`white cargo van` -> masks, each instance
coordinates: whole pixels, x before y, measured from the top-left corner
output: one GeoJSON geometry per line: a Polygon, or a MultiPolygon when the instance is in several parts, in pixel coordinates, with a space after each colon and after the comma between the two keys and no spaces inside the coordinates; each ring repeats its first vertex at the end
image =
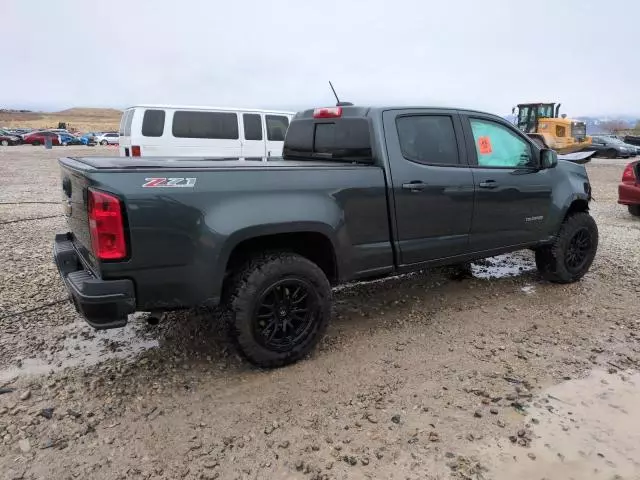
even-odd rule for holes
{"type": "Polygon", "coordinates": [[[121,117],[119,147],[121,156],[182,156],[239,157],[254,159],[281,155],[286,131],[294,112],[289,112],[228,108],[172,106],[164,105],[140,105],[126,109],[121,117]]]}

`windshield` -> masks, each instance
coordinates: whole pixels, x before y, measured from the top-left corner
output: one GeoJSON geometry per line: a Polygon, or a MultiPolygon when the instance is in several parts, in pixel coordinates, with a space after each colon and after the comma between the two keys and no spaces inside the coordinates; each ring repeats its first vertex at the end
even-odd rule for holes
{"type": "Polygon", "coordinates": [[[548,104],[546,105],[541,105],[538,109],[538,114],[539,118],[552,118],[553,116],[553,106],[552,104],[548,104]]]}

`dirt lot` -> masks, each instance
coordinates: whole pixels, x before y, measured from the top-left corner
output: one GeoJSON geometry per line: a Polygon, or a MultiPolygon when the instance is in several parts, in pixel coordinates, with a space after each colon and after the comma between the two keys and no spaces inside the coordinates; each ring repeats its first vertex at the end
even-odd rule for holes
{"type": "Polygon", "coordinates": [[[640,273],[640,222],[616,204],[616,187],[625,162],[597,160],[588,165],[596,200],[591,208],[600,228],[600,249],[591,272],[578,284],[559,286],[543,282],[532,267],[530,252],[498,258],[473,266],[474,278],[456,279],[444,269],[336,289],[334,319],[319,349],[307,360],[280,370],[261,372],[238,359],[211,311],[179,313],[153,328],[140,315],[122,330],[97,332],[85,325],[67,302],[28,311],[66,298],[51,259],[53,233],[65,230],[61,215],[56,158],[63,155],[116,154],[110,148],[62,147],[52,150],[27,146],[0,149],[0,388],[0,478],[13,479],[450,479],[640,479],[640,273]]]}

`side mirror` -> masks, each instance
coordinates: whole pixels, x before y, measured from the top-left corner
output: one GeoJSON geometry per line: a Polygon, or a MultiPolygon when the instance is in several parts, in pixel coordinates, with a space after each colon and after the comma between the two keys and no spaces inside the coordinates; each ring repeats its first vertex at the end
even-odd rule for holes
{"type": "Polygon", "coordinates": [[[542,149],[540,153],[541,164],[541,168],[546,169],[552,168],[556,167],[558,163],[558,159],[557,152],[551,149],[542,149]]]}

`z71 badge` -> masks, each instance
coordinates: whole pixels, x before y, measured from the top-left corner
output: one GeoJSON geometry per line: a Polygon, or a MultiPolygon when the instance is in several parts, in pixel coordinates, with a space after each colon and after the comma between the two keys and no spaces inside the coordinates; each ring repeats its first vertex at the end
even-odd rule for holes
{"type": "Polygon", "coordinates": [[[145,183],[141,186],[144,188],[193,188],[196,183],[196,178],[145,178],[145,183]]]}

